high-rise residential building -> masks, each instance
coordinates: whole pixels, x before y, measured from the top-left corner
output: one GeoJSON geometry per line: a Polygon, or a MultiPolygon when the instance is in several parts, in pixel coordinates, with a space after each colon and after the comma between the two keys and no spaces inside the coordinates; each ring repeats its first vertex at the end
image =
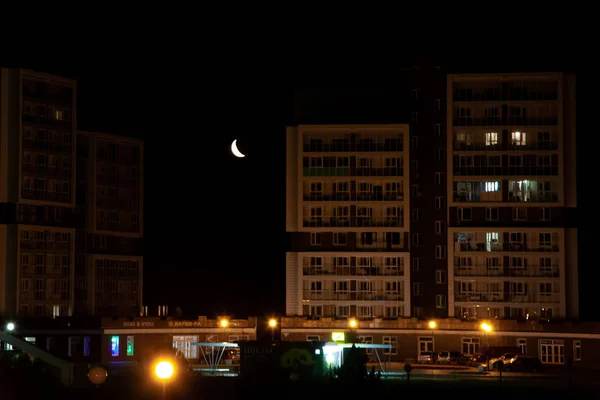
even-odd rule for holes
{"type": "Polygon", "coordinates": [[[575,76],[559,73],[543,74],[449,75],[447,81],[447,155],[447,194],[449,206],[448,252],[449,315],[459,318],[578,318],[577,230],[570,223],[577,204],[575,165],[575,76]]]}
{"type": "Polygon", "coordinates": [[[45,74],[19,69],[1,68],[0,74],[0,315],[71,315],[74,304],[74,273],[73,262],[75,229],[78,225],[75,209],[75,171],[76,87],[75,81],[45,74]]]}
{"type": "Polygon", "coordinates": [[[292,249],[287,254],[287,289],[286,306],[288,315],[351,317],[398,317],[410,315],[409,220],[409,125],[301,125],[287,129],[287,230],[292,236],[292,249]]]}
{"type": "Polygon", "coordinates": [[[142,242],[143,232],[143,141],[107,134],[78,131],[77,136],[77,190],[76,203],[82,222],[77,232],[76,241],[75,284],[75,310],[77,314],[87,314],[133,316],[141,311],[143,272],[142,242]]]}
{"type": "Polygon", "coordinates": [[[318,97],[311,93],[296,99],[297,126],[287,129],[287,229],[292,238],[291,250],[287,255],[287,315],[373,317],[464,318],[578,318],[577,232],[573,223],[577,205],[575,181],[575,78],[567,74],[446,75],[440,68],[414,67],[399,71],[399,80],[387,90],[362,89],[348,94],[324,90],[318,97]],[[363,222],[387,217],[387,208],[403,208],[404,221],[399,232],[402,244],[397,249],[402,260],[402,302],[397,311],[384,301],[388,294],[385,277],[373,279],[362,267],[391,264],[388,244],[376,247],[372,255],[359,245],[366,234],[377,234],[377,240],[387,237],[388,229],[382,225],[377,233],[363,222]],[[387,149],[385,136],[378,133],[390,126],[403,132],[402,150],[394,149],[405,164],[402,176],[403,197],[387,203],[374,199],[387,198],[386,179],[362,170],[373,171],[370,162],[387,168],[386,153],[380,153],[380,145],[387,149]],[[365,291],[376,299],[372,304],[353,299],[367,299],[365,291]],[[369,125],[339,125],[345,120],[369,125]],[[393,122],[408,125],[384,125],[393,122]],[[347,200],[340,192],[348,191],[347,200]]]}

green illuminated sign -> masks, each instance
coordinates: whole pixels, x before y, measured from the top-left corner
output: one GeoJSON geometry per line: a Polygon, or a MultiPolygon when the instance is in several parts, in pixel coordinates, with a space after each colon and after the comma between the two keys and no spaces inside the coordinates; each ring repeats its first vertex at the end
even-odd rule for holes
{"type": "Polygon", "coordinates": [[[344,332],[332,332],[332,333],[331,337],[333,342],[344,342],[345,340],[345,336],[344,332]]]}
{"type": "Polygon", "coordinates": [[[127,356],[133,356],[134,354],[134,336],[128,336],[127,339],[127,346],[126,348],[127,356]]]}

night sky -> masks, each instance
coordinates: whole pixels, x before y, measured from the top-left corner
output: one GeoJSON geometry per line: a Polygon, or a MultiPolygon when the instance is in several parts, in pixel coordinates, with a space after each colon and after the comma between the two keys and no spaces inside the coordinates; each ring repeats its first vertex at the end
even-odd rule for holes
{"type": "MultiPolygon", "coordinates": [[[[72,63],[63,65],[40,62],[1,65],[24,67],[78,79],[78,129],[113,133],[145,139],[145,259],[144,302],[154,314],[157,304],[167,304],[173,311],[179,305],[185,315],[226,315],[237,316],[283,314],[285,310],[285,252],[288,246],[288,237],[285,232],[285,126],[294,122],[294,92],[296,88],[322,86],[364,89],[373,87],[383,94],[401,60],[373,73],[354,64],[334,68],[315,65],[281,71],[283,61],[276,66],[241,61],[234,67],[228,58],[199,66],[186,63],[166,65],[149,63],[144,58],[115,64],[72,63]],[[243,159],[234,158],[229,151],[231,141],[237,138],[239,149],[248,156],[243,159]]],[[[529,64],[523,69],[543,71],[562,70],[577,72],[579,60],[560,58],[560,63],[550,66],[546,60],[529,64]]],[[[467,63],[463,56],[461,63],[449,61],[459,73],[490,66],[479,57],[478,63],[467,63]]],[[[394,100],[395,94],[389,90],[377,100],[380,105],[394,100]]],[[[581,304],[582,313],[598,318],[590,308],[583,297],[581,304]]],[[[583,226],[579,233],[582,247],[591,242],[583,226]]],[[[510,71],[514,66],[497,64],[497,72],[510,71]]],[[[581,265],[590,255],[582,249],[579,256],[581,265]]],[[[586,204],[580,199],[579,216],[586,204]]]]}

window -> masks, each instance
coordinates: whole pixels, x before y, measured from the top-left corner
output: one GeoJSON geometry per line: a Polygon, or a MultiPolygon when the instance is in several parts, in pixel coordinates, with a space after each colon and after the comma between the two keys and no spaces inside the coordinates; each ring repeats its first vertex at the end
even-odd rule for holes
{"type": "Polygon", "coordinates": [[[421,196],[420,186],[418,185],[412,185],[412,195],[413,197],[417,197],[421,196]]]}
{"type": "Polygon", "coordinates": [[[419,96],[420,89],[416,88],[417,89],[411,89],[411,96],[415,99],[417,99],[419,96]]]}
{"type": "Polygon", "coordinates": [[[415,246],[421,246],[421,234],[419,233],[413,233],[412,236],[412,245],[415,246]]]}
{"type": "Polygon", "coordinates": [[[489,132],[487,133],[486,134],[486,146],[493,146],[498,144],[498,133],[496,132],[489,132]]]}
{"type": "Polygon", "coordinates": [[[435,148],[436,160],[440,161],[444,161],[446,156],[445,149],[441,148],[437,148],[436,150],[435,148]]]}
{"type": "Polygon", "coordinates": [[[422,307],[413,307],[412,310],[412,316],[415,317],[420,317],[422,315],[423,309],[422,307]]]}
{"type": "Polygon", "coordinates": [[[383,336],[383,344],[387,344],[391,345],[391,349],[384,349],[384,354],[389,355],[396,355],[397,353],[397,336],[383,336]]]}
{"type": "Polygon", "coordinates": [[[445,221],[435,221],[435,233],[439,235],[445,234],[445,221]]]}
{"type": "Polygon", "coordinates": [[[436,210],[445,210],[446,206],[446,204],[445,197],[435,197],[435,206],[436,210]]]}
{"type": "Polygon", "coordinates": [[[133,356],[134,354],[134,336],[127,336],[127,345],[126,352],[127,356],[133,356]]]}
{"type": "Polygon", "coordinates": [[[420,221],[422,218],[422,211],[418,209],[413,209],[412,211],[411,209],[412,221],[420,221]]]}
{"type": "Polygon", "coordinates": [[[418,282],[413,282],[412,287],[412,294],[416,296],[418,296],[422,294],[420,288],[420,283],[418,282]]]}
{"type": "Polygon", "coordinates": [[[443,124],[436,124],[435,127],[435,132],[436,136],[441,137],[445,136],[445,125],[443,124]]]}
{"type": "Polygon", "coordinates": [[[442,172],[436,172],[435,175],[435,184],[440,185],[446,184],[445,183],[445,174],[442,172]]]}
{"type": "Polygon", "coordinates": [[[466,355],[473,355],[480,352],[480,338],[476,337],[466,337],[462,338],[462,353],[466,355]]]}
{"type": "Polygon", "coordinates": [[[435,102],[435,111],[440,112],[442,111],[443,107],[443,99],[436,99],[435,102]]]}
{"type": "Polygon", "coordinates": [[[411,165],[412,175],[414,178],[418,178],[419,176],[419,167],[418,160],[413,160],[412,162],[411,160],[411,165]]]}
{"type": "MultiPolygon", "coordinates": [[[[358,336],[358,341],[359,339],[360,343],[367,344],[373,344],[373,336],[358,336]]],[[[365,348],[366,354],[372,354],[373,349],[371,348],[365,348]]]]}
{"type": "Polygon", "coordinates": [[[436,308],[446,308],[447,306],[447,299],[446,295],[443,295],[440,294],[436,295],[436,308]]]}
{"type": "Polygon", "coordinates": [[[461,221],[470,221],[471,219],[471,215],[472,211],[471,208],[458,208],[457,210],[458,216],[458,220],[461,221]]]}
{"type": "Polygon", "coordinates": [[[322,245],[322,240],[321,233],[311,233],[310,236],[310,242],[312,246],[322,245]]]}
{"type": "Polygon", "coordinates": [[[436,270],[436,284],[445,284],[446,282],[446,271],[444,270],[436,270]]]}
{"type": "Polygon", "coordinates": [[[446,257],[446,246],[442,245],[439,245],[435,246],[435,257],[438,259],[445,259],[446,257]]]}
{"type": "Polygon", "coordinates": [[[417,149],[419,148],[419,144],[418,137],[416,136],[412,136],[411,139],[411,148],[413,149],[417,149]]]}
{"type": "Polygon", "coordinates": [[[72,337],[72,336],[68,338],[68,356],[71,357],[76,356],[79,354],[80,338],[78,337],[72,337]]]}
{"type": "Polygon", "coordinates": [[[333,236],[333,244],[337,246],[342,246],[347,244],[347,233],[334,233],[333,236]]]}
{"type": "Polygon", "coordinates": [[[517,346],[519,349],[521,354],[526,355],[527,355],[527,339],[522,338],[518,338],[517,341],[517,346]]]}
{"type": "Polygon", "coordinates": [[[418,340],[418,347],[419,355],[424,352],[433,352],[434,350],[434,342],[433,337],[419,337],[418,340]]]}
{"type": "Polygon", "coordinates": [[[418,258],[413,258],[412,261],[412,271],[419,271],[420,269],[420,259],[418,258]]]}
{"type": "Polygon", "coordinates": [[[512,132],[511,138],[511,142],[513,146],[525,146],[526,144],[526,133],[517,131],[516,132],[512,132]]]}
{"type": "Polygon", "coordinates": [[[486,208],[486,220],[489,221],[497,221],[498,219],[498,212],[499,214],[498,208],[486,208]]]}
{"type": "Polygon", "coordinates": [[[516,207],[512,209],[512,216],[513,220],[517,221],[522,220],[526,220],[527,218],[527,208],[524,208],[516,207]]]}
{"type": "Polygon", "coordinates": [[[418,112],[412,112],[411,115],[411,122],[414,124],[418,123],[418,112]]]}
{"type": "Polygon", "coordinates": [[[540,208],[539,213],[539,217],[540,221],[550,221],[551,219],[551,209],[549,208],[540,208]]]}
{"type": "Polygon", "coordinates": [[[573,343],[573,360],[576,361],[581,361],[582,359],[582,351],[581,340],[574,340],[573,343]]]}
{"type": "Polygon", "coordinates": [[[564,340],[540,340],[540,359],[543,364],[564,364],[564,340]]]}
{"type": "Polygon", "coordinates": [[[83,355],[86,357],[90,356],[90,355],[91,337],[84,337],[84,342],[83,355]]]}
{"type": "Polygon", "coordinates": [[[112,336],[111,339],[111,354],[114,358],[115,357],[119,356],[119,336],[112,336]]]}
{"type": "Polygon", "coordinates": [[[310,342],[315,342],[313,341],[319,342],[320,340],[320,336],[318,335],[307,335],[306,338],[307,341],[310,342]]]}

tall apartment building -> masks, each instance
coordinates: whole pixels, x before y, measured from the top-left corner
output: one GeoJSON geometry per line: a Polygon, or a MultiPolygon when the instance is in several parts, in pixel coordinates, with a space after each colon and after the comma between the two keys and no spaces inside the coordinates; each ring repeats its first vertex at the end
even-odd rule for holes
{"type": "Polygon", "coordinates": [[[0,315],[71,315],[74,305],[74,273],[73,262],[75,231],[78,222],[75,210],[75,173],[76,83],[71,80],[26,70],[1,68],[0,73],[0,315]]]}
{"type": "Polygon", "coordinates": [[[75,274],[75,310],[77,314],[124,316],[134,316],[141,310],[143,273],[142,241],[143,233],[143,141],[106,134],[79,131],[77,135],[77,190],[76,203],[82,222],[77,232],[75,274]]]}
{"type": "Polygon", "coordinates": [[[575,166],[575,78],[567,74],[550,73],[544,74],[450,75],[447,80],[448,122],[447,196],[449,200],[448,261],[453,264],[449,270],[449,315],[461,318],[497,317],[514,318],[578,318],[577,231],[568,224],[577,205],[575,166]]]}
{"type": "Polygon", "coordinates": [[[292,249],[287,254],[286,312],[291,315],[350,317],[397,317],[410,315],[409,220],[409,125],[301,125],[287,129],[287,231],[292,233],[292,249]]]}

